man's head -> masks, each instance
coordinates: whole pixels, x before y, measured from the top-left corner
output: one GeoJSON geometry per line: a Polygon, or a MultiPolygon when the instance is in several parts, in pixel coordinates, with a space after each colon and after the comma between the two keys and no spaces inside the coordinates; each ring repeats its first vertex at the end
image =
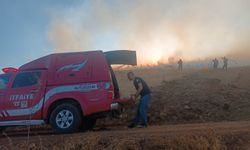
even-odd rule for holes
{"type": "Polygon", "coordinates": [[[135,77],[134,73],[131,71],[127,73],[127,76],[130,81],[133,81],[135,77]]]}

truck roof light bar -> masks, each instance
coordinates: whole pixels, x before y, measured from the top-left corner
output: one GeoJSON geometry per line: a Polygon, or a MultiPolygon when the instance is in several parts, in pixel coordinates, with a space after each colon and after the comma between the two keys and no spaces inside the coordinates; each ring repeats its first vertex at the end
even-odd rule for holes
{"type": "Polygon", "coordinates": [[[10,67],[6,68],[4,68],[1,70],[5,73],[18,72],[18,69],[10,67]]]}

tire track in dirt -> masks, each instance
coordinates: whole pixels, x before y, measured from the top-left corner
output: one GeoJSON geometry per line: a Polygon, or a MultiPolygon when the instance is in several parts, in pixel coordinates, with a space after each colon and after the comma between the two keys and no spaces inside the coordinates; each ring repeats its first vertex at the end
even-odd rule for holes
{"type": "MultiPolygon", "coordinates": [[[[207,123],[186,124],[176,125],[149,126],[148,128],[142,128],[128,129],[123,126],[113,127],[102,130],[96,129],[93,131],[76,133],[72,134],[55,134],[50,130],[32,130],[30,136],[29,143],[36,143],[42,140],[44,142],[48,143],[59,140],[64,139],[77,139],[93,137],[99,136],[104,137],[111,137],[121,139],[130,137],[133,138],[137,138],[152,137],[159,138],[163,137],[172,138],[184,135],[198,135],[203,134],[207,132],[212,132],[219,135],[223,135],[246,134],[250,134],[250,121],[242,121],[238,122],[229,122],[207,123]]],[[[1,136],[0,141],[1,145],[9,145],[10,139],[15,146],[21,143],[25,143],[27,139],[27,131],[22,131],[20,132],[11,132],[6,134],[1,136]],[[9,137],[7,139],[6,135],[9,137]]]]}

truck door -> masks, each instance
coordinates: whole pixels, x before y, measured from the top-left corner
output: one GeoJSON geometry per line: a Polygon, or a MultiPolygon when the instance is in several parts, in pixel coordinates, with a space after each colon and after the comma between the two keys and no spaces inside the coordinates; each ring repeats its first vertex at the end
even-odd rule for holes
{"type": "Polygon", "coordinates": [[[4,118],[8,115],[7,114],[5,111],[4,104],[5,98],[7,94],[7,89],[9,81],[11,77],[11,75],[9,74],[2,74],[4,75],[0,75],[0,121],[2,121],[6,119],[4,118]]]}
{"type": "Polygon", "coordinates": [[[114,88],[114,98],[116,99],[120,97],[119,90],[118,82],[117,81],[114,73],[111,66],[111,65],[115,64],[114,65],[120,64],[121,65],[137,65],[137,62],[136,51],[126,50],[114,50],[116,51],[111,51],[105,52],[105,55],[108,62],[110,66],[110,72],[114,88]]]}
{"type": "Polygon", "coordinates": [[[42,115],[42,111],[44,94],[46,86],[47,71],[46,70],[42,70],[36,71],[38,70],[34,71],[31,71],[19,72],[16,76],[8,90],[8,94],[7,94],[5,102],[5,106],[4,106],[8,115],[6,119],[7,120],[37,120],[41,119],[42,115]]]}

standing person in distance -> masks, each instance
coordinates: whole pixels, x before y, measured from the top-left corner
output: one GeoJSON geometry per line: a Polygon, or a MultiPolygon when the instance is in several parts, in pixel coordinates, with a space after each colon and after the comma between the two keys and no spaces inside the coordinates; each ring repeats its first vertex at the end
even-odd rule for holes
{"type": "Polygon", "coordinates": [[[178,62],[178,70],[181,71],[182,71],[183,67],[183,62],[181,58],[178,62]]]}
{"type": "Polygon", "coordinates": [[[227,71],[228,67],[228,60],[225,56],[222,58],[223,62],[223,68],[222,69],[227,71]]]}

